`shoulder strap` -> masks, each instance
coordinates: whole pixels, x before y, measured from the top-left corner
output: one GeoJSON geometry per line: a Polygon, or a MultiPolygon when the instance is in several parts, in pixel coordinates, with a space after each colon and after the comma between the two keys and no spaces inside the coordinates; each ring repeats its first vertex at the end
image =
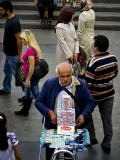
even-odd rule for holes
{"type": "MultiPolygon", "coordinates": [[[[39,62],[39,58],[38,55],[36,51],[33,47],[28,47],[30,48],[34,51],[35,55],[35,56],[38,60],[39,62]]],[[[28,55],[27,57],[27,61],[29,64],[28,55]]]]}
{"type": "Polygon", "coordinates": [[[76,96],[72,96],[74,95],[70,92],[69,93],[69,89],[68,91],[64,86],[63,88],[71,97],[79,108],[80,109],[81,108],[78,102],[75,97],[76,96]]]}
{"type": "Polygon", "coordinates": [[[37,59],[38,57],[38,61],[39,59],[38,55],[36,51],[33,47],[28,47],[31,48],[34,52],[37,59]]]}

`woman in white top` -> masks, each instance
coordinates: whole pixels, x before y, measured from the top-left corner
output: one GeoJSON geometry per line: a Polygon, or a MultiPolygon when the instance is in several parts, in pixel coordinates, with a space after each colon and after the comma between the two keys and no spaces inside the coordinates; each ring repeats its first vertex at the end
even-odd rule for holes
{"type": "Polygon", "coordinates": [[[92,57],[91,51],[93,46],[94,32],[95,16],[95,12],[91,9],[93,2],[92,4],[92,0],[80,0],[79,7],[80,5],[81,12],[79,16],[78,27],[77,36],[79,41],[79,45],[81,49],[81,52],[85,53],[86,55],[87,60],[86,65],[88,62],[92,57]]]}
{"type": "Polygon", "coordinates": [[[18,160],[22,160],[21,156],[18,149],[18,140],[15,134],[13,133],[7,132],[7,128],[6,127],[7,123],[6,116],[2,113],[0,113],[0,160],[15,160],[15,157],[18,160]]]}
{"type": "Polygon", "coordinates": [[[57,37],[57,45],[56,50],[57,60],[57,64],[61,64],[59,63],[64,62],[69,60],[73,61],[71,60],[77,60],[78,55],[79,51],[79,43],[78,41],[76,32],[73,24],[72,21],[75,11],[71,8],[67,7],[63,7],[60,12],[58,19],[57,24],[55,28],[57,37]]]}

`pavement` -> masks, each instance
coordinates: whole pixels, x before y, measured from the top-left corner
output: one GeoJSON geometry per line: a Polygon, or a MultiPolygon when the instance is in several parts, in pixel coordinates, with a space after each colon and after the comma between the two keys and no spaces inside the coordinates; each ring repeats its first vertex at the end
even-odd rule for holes
{"type": "MultiPolygon", "coordinates": [[[[11,95],[7,96],[0,96],[0,112],[4,112],[7,117],[8,123],[7,127],[8,131],[16,133],[17,136],[19,141],[19,145],[18,146],[23,159],[24,160],[38,160],[39,158],[39,152],[40,146],[39,148],[40,143],[39,139],[41,134],[42,128],[42,116],[34,106],[34,100],[33,102],[30,111],[29,116],[27,117],[18,116],[14,115],[14,111],[19,110],[20,110],[20,103],[18,102],[18,98],[24,95],[21,88],[19,87],[15,87],[15,82],[13,77],[12,82],[12,88],[11,95]]],[[[113,135],[111,153],[110,155],[104,154],[101,148],[101,144],[103,137],[103,130],[100,115],[98,109],[99,108],[95,108],[93,115],[96,131],[96,135],[99,143],[97,145],[86,147],[88,148],[88,152],[81,153],[78,157],[79,160],[119,160],[120,142],[120,105],[120,97],[119,99],[120,91],[120,76],[119,72],[118,75],[114,82],[116,92],[115,96],[112,119],[113,117],[113,135]]],[[[31,29],[31,30],[35,36],[40,47],[42,51],[43,56],[49,64],[50,70],[48,75],[40,81],[39,86],[40,91],[43,85],[43,84],[47,79],[55,76],[56,58],[56,36],[54,30],[49,30],[31,29]]],[[[96,35],[100,34],[104,35],[108,37],[110,42],[109,52],[115,54],[118,60],[118,64],[120,68],[120,31],[102,31],[98,30],[94,32],[96,35]]],[[[5,57],[0,47],[0,61],[1,65],[0,70],[0,89],[2,89],[2,84],[4,76],[3,69],[4,61],[5,57]]],[[[42,149],[41,156],[41,160],[45,160],[45,149],[42,149]]],[[[0,29],[0,41],[2,41],[3,37],[3,29],[0,29]]],[[[26,48],[27,47],[23,46],[23,53],[25,53],[26,48]]]]}

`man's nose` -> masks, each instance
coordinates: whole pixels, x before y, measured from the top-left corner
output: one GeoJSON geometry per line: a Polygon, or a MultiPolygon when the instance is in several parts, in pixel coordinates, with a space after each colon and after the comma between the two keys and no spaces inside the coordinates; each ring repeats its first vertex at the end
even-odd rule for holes
{"type": "Polygon", "coordinates": [[[64,77],[64,80],[67,80],[67,77],[64,77]]]}

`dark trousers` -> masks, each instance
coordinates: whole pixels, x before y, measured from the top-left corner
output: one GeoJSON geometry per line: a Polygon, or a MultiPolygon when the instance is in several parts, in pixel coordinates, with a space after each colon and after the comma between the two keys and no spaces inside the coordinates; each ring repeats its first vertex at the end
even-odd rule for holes
{"type": "MultiPolygon", "coordinates": [[[[111,147],[111,142],[113,134],[112,125],[112,111],[114,99],[114,97],[113,97],[97,102],[95,102],[95,106],[97,106],[98,104],[100,115],[101,115],[102,125],[103,123],[104,138],[102,144],[102,145],[107,148],[107,147],[111,147]]],[[[95,138],[95,132],[94,123],[92,118],[92,114],[91,113],[91,118],[90,122],[88,122],[85,126],[85,128],[87,128],[90,134],[90,138],[91,140],[95,138]]]]}
{"type": "Polygon", "coordinates": [[[54,3],[51,1],[45,2],[47,1],[39,1],[37,6],[38,8],[38,9],[40,16],[41,19],[44,19],[44,13],[46,6],[48,10],[48,19],[52,18],[54,9],[54,3]]]}

